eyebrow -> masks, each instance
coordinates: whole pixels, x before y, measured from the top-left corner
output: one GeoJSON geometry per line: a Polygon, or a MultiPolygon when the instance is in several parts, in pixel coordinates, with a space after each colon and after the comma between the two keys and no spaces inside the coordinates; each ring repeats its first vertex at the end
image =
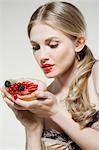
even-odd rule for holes
{"type": "MultiPolygon", "coordinates": [[[[53,37],[49,37],[49,38],[45,40],[45,43],[47,43],[54,39],[58,39],[59,41],[59,38],[54,36],[53,37]]],[[[32,43],[37,44],[37,42],[32,40],[30,41],[32,44],[34,44],[32,43]]]]}

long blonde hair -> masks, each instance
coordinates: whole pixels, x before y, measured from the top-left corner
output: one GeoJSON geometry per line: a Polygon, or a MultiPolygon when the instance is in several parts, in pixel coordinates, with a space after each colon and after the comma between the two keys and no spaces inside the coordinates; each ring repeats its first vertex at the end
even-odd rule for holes
{"type": "MultiPolygon", "coordinates": [[[[76,53],[77,66],[75,72],[75,76],[73,81],[70,87],[68,96],[66,98],[66,105],[68,109],[68,111],[72,114],[72,118],[82,126],[80,127],[84,127],[92,120],[92,116],[95,112],[96,111],[94,106],[91,104],[89,99],[87,87],[88,77],[90,76],[93,65],[95,63],[95,59],[89,48],[88,48],[86,44],[83,49],[78,53],[76,53]]],[[[81,36],[85,37],[86,35],[86,24],[83,16],[79,9],[73,5],[67,2],[61,2],[63,1],[59,2],[50,2],[48,3],[43,5],[36,10],[31,17],[28,26],[28,35],[30,38],[30,32],[32,27],[38,23],[40,22],[48,25],[55,29],[57,29],[61,31],[67,36],[74,42],[79,36],[81,36]]]]}

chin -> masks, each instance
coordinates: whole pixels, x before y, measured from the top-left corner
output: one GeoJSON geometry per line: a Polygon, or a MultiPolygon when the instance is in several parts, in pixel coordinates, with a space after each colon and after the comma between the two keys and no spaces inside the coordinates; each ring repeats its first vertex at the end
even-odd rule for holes
{"type": "Polygon", "coordinates": [[[59,70],[57,71],[55,71],[48,73],[45,74],[46,78],[55,78],[63,74],[63,72],[59,72],[59,70]]]}

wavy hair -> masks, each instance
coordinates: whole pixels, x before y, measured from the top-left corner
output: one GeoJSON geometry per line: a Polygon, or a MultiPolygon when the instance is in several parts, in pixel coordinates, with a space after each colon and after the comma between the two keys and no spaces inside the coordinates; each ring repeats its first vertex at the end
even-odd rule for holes
{"type": "MultiPolygon", "coordinates": [[[[86,44],[83,49],[79,52],[77,52],[75,56],[76,56],[77,65],[75,71],[75,75],[72,83],[71,83],[68,95],[66,98],[66,106],[68,110],[72,115],[72,117],[75,121],[79,123],[82,128],[86,126],[92,119],[92,117],[96,110],[95,111],[95,106],[91,104],[89,99],[87,85],[88,81],[88,77],[90,76],[93,65],[95,63],[95,59],[92,53],[86,44]]],[[[38,23],[43,23],[48,25],[55,29],[57,29],[61,31],[67,36],[68,36],[74,43],[76,39],[81,36],[86,37],[86,23],[82,14],[79,9],[70,3],[61,1],[59,2],[50,2],[41,6],[35,11],[31,17],[27,28],[28,32],[29,39],[30,37],[31,28],[38,23]]]]}

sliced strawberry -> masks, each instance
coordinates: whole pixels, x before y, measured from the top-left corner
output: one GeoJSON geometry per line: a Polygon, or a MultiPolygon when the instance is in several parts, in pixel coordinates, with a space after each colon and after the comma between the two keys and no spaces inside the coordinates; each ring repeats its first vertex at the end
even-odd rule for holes
{"type": "Polygon", "coordinates": [[[30,92],[37,90],[38,89],[38,85],[34,84],[36,85],[32,85],[28,87],[28,91],[32,91],[30,92]]]}
{"type": "Polygon", "coordinates": [[[8,88],[7,89],[8,92],[13,95],[14,99],[18,98],[17,97],[17,94],[22,95],[26,95],[30,94],[38,89],[38,85],[30,81],[24,81],[22,82],[18,82],[13,84],[8,88]],[[25,88],[26,89],[19,91],[21,90],[18,90],[20,86],[24,86],[25,88]]]}
{"type": "Polygon", "coordinates": [[[17,94],[23,95],[27,95],[31,93],[29,92],[27,88],[25,91],[21,91],[17,94]]]}
{"type": "Polygon", "coordinates": [[[28,86],[28,88],[37,88],[39,86],[37,85],[32,85],[28,86]]]}
{"type": "Polygon", "coordinates": [[[30,81],[25,81],[21,83],[23,84],[21,85],[25,85],[32,84],[34,83],[30,81]]]}
{"type": "Polygon", "coordinates": [[[30,92],[33,92],[38,89],[36,88],[28,88],[29,93],[30,92]]]}
{"type": "Polygon", "coordinates": [[[38,85],[36,84],[34,84],[33,87],[38,87],[38,85]]]}
{"type": "Polygon", "coordinates": [[[33,86],[33,84],[27,84],[26,86],[27,88],[33,86]]]}

